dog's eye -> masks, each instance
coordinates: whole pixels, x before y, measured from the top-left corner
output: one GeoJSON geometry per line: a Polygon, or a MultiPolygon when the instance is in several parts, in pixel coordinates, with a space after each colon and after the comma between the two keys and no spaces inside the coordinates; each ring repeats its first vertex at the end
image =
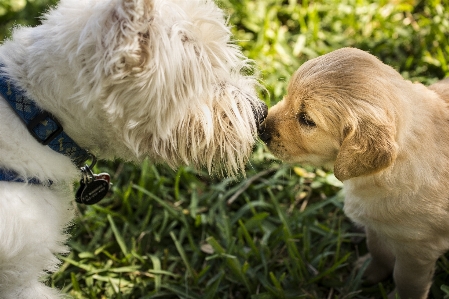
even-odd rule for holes
{"type": "Polygon", "coordinates": [[[308,114],[304,112],[300,112],[298,116],[299,123],[304,126],[311,127],[316,127],[316,125],[314,121],[307,115],[308,114]]]}

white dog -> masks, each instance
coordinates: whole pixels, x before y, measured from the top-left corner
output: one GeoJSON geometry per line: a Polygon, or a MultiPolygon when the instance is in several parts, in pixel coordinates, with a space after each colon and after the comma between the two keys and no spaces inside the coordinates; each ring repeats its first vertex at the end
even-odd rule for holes
{"type": "Polygon", "coordinates": [[[403,299],[426,299],[431,284],[436,260],[449,248],[449,79],[438,82],[429,88],[403,79],[398,72],[366,52],[350,48],[344,48],[309,61],[302,65],[293,76],[289,84],[287,97],[269,110],[264,126],[265,130],[261,136],[273,153],[286,161],[305,163],[333,168],[337,178],[343,181],[345,190],[345,213],[355,222],[366,227],[367,243],[372,259],[365,273],[366,282],[377,283],[392,274],[397,288],[387,297],[394,299],[397,293],[403,299]]]}
{"type": "Polygon", "coordinates": [[[223,13],[211,0],[63,0],[58,7],[47,14],[42,25],[34,28],[16,28],[11,39],[0,46],[0,220],[0,298],[58,298],[59,292],[40,283],[43,274],[57,270],[59,262],[55,254],[67,252],[65,231],[73,217],[71,184],[82,178],[81,188],[76,195],[78,202],[95,203],[108,191],[109,179],[106,174],[94,175],[88,167],[82,167],[86,159],[93,155],[103,159],[119,158],[136,161],[147,157],[156,162],[165,162],[174,167],[183,163],[206,168],[211,172],[233,174],[242,171],[257,136],[257,127],[266,114],[266,106],[259,100],[256,92],[257,80],[252,65],[230,39],[231,35],[223,13]]]}

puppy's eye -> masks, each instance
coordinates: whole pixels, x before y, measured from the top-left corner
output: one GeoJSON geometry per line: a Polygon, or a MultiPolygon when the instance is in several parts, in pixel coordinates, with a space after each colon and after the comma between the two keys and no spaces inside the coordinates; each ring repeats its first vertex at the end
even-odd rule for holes
{"type": "Polygon", "coordinates": [[[316,127],[316,126],[315,122],[311,119],[308,114],[304,112],[300,112],[298,116],[298,120],[301,125],[311,128],[312,127],[316,127]]]}

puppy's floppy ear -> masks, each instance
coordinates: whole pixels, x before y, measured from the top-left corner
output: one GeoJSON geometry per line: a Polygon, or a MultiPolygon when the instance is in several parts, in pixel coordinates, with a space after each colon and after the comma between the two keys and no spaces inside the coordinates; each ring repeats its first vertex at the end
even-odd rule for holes
{"type": "Polygon", "coordinates": [[[393,124],[375,124],[368,120],[359,120],[354,127],[345,127],[344,138],[334,166],[334,173],[337,178],[342,181],[355,177],[372,174],[377,172],[391,165],[397,157],[397,145],[394,138],[395,128],[393,124]]]}

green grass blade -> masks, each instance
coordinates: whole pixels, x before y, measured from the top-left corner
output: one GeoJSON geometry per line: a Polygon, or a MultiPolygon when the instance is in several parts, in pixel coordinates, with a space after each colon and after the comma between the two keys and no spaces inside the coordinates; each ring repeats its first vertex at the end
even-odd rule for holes
{"type": "Polygon", "coordinates": [[[107,217],[108,220],[114,235],[117,242],[121,250],[125,257],[128,255],[128,250],[123,237],[117,228],[114,221],[113,222],[112,216],[108,214],[107,217]]]}

